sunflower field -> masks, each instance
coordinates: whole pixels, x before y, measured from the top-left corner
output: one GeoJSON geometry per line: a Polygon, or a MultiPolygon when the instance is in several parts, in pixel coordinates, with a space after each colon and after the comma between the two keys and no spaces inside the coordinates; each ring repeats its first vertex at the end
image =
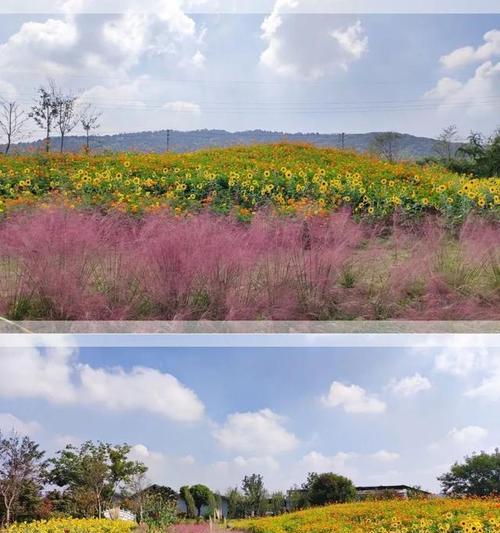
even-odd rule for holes
{"type": "Polygon", "coordinates": [[[62,204],[71,208],[95,206],[105,210],[113,209],[134,213],[139,213],[168,208],[175,213],[195,212],[207,208],[219,213],[233,213],[243,219],[250,218],[258,208],[271,207],[281,213],[290,214],[302,213],[320,215],[347,206],[358,218],[383,219],[397,210],[411,217],[427,213],[439,213],[454,221],[463,221],[470,212],[496,216],[500,207],[500,178],[479,179],[452,173],[436,165],[421,166],[408,162],[393,164],[369,156],[346,151],[291,144],[277,144],[207,150],[182,154],[114,154],[92,155],[77,154],[53,155],[37,154],[0,157],[0,212],[7,212],[19,206],[62,204]]]}
{"type": "Polygon", "coordinates": [[[274,517],[233,521],[230,526],[253,533],[464,533],[500,533],[500,499],[433,499],[431,500],[397,500],[362,502],[339,504],[292,513],[274,517]]]}
{"type": "Polygon", "coordinates": [[[136,524],[132,522],[127,522],[118,520],[98,519],[84,519],[60,518],[58,519],[53,519],[36,521],[28,523],[16,523],[8,528],[4,533],[128,533],[136,530],[136,524]]]}

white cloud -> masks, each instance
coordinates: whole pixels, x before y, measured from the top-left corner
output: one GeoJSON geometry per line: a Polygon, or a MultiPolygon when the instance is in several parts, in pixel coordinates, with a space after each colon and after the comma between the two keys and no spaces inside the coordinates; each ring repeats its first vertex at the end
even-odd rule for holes
{"type": "Polygon", "coordinates": [[[97,405],[110,410],[139,410],[160,415],[175,421],[188,422],[201,419],[204,412],[204,406],[195,393],[170,374],[161,372],[153,368],[135,367],[128,371],[118,367],[110,370],[102,368],[94,368],[87,365],[79,365],[76,359],[77,351],[61,336],[58,347],[44,345],[42,340],[36,340],[37,344],[29,347],[3,348],[0,358],[0,397],[13,398],[36,398],[59,404],[97,405]]]}
{"type": "Polygon", "coordinates": [[[68,53],[77,45],[79,38],[79,31],[73,19],[62,20],[49,18],[46,22],[27,22],[22,25],[17,33],[13,34],[6,42],[0,45],[0,68],[4,76],[11,78],[12,74],[20,73],[25,76],[27,72],[36,71],[39,80],[49,76],[54,76],[64,74],[72,70],[71,63],[67,61],[68,53]]]}
{"type": "Polygon", "coordinates": [[[121,368],[116,368],[112,370],[96,369],[87,365],[80,367],[80,375],[81,385],[80,396],[83,401],[105,407],[112,410],[140,410],[158,414],[176,421],[197,421],[203,416],[204,407],[194,392],[178,381],[173,375],[150,368],[136,367],[127,372],[121,368]]]}
{"type": "Polygon", "coordinates": [[[345,472],[349,461],[358,457],[358,454],[350,452],[339,452],[332,456],[326,456],[319,452],[315,451],[310,452],[301,458],[301,463],[307,467],[308,471],[317,472],[326,472],[330,471],[337,472],[345,472]]]}
{"type": "Polygon", "coordinates": [[[241,456],[238,456],[233,459],[233,464],[237,467],[244,470],[258,470],[261,468],[268,470],[276,470],[279,468],[279,464],[275,458],[271,456],[257,457],[253,457],[245,458],[241,456]]]}
{"type": "Polygon", "coordinates": [[[35,421],[24,421],[18,418],[10,413],[0,413],[0,432],[7,435],[14,432],[22,436],[26,435],[31,436],[37,432],[42,428],[39,423],[35,421]]]}
{"type": "Polygon", "coordinates": [[[327,407],[343,407],[344,411],[350,413],[383,413],[386,409],[386,403],[373,396],[368,395],[364,389],[356,385],[346,385],[335,380],[331,385],[327,396],[322,398],[323,404],[327,407]]]}
{"type": "Polygon", "coordinates": [[[401,396],[406,397],[411,396],[419,392],[430,389],[431,385],[429,379],[420,375],[419,373],[416,373],[412,376],[408,376],[401,379],[392,381],[389,385],[389,389],[394,393],[401,396]]]}
{"type": "Polygon", "coordinates": [[[199,105],[193,102],[183,101],[171,101],[173,102],[168,102],[164,104],[163,109],[170,111],[177,112],[185,113],[198,114],[202,111],[199,105]]]}
{"type": "Polygon", "coordinates": [[[492,365],[492,372],[490,375],[485,377],[479,385],[466,391],[466,396],[473,397],[480,397],[492,401],[496,401],[500,400],[500,362],[498,357],[496,367],[492,365]]]}
{"type": "Polygon", "coordinates": [[[242,453],[258,455],[271,455],[292,450],[298,443],[298,439],[283,426],[284,419],[269,409],[263,409],[257,412],[235,413],[229,415],[224,425],[213,431],[213,436],[224,448],[242,453]]]}
{"type": "Polygon", "coordinates": [[[34,346],[22,348],[4,348],[0,358],[0,397],[21,398],[42,398],[54,403],[70,403],[76,400],[75,390],[71,382],[71,377],[73,370],[71,363],[77,353],[65,342],[64,337],[60,337],[60,347],[54,347],[34,346]]]}
{"type": "Polygon", "coordinates": [[[481,338],[476,336],[453,336],[447,339],[446,344],[440,346],[434,362],[435,369],[440,372],[451,374],[457,376],[466,376],[472,373],[485,368],[489,359],[488,352],[482,343],[481,338]]]}
{"type": "Polygon", "coordinates": [[[450,439],[454,442],[458,444],[462,444],[466,445],[479,443],[487,437],[488,432],[485,428],[478,426],[471,425],[458,429],[454,428],[450,431],[448,435],[450,439]]]}
{"type": "Polygon", "coordinates": [[[294,11],[299,13],[304,0],[276,0],[271,14],[265,18],[261,26],[262,37],[268,45],[259,58],[261,63],[280,75],[308,79],[318,79],[339,68],[346,69],[351,62],[360,58],[367,50],[368,42],[360,22],[356,21],[345,27],[340,27],[334,15],[328,15],[320,17],[308,15],[293,15],[294,11]]]}
{"type": "Polygon", "coordinates": [[[484,39],[485,43],[477,48],[470,46],[461,47],[440,58],[440,63],[449,70],[459,68],[478,62],[485,61],[494,57],[500,55],[500,31],[495,29],[484,34],[484,39]]]}
{"type": "Polygon", "coordinates": [[[496,117],[500,109],[500,100],[498,90],[500,86],[500,62],[494,63],[490,60],[481,64],[470,78],[464,81],[446,77],[439,80],[435,87],[424,94],[424,101],[431,100],[438,103],[437,111],[444,121],[459,123],[467,118],[470,129],[471,120],[480,120],[484,130],[486,121],[491,123],[492,128],[496,126],[496,117]]]}
{"type": "Polygon", "coordinates": [[[380,450],[380,451],[373,453],[371,456],[374,460],[379,461],[385,463],[394,461],[400,458],[400,455],[397,453],[384,450],[380,450]]]}

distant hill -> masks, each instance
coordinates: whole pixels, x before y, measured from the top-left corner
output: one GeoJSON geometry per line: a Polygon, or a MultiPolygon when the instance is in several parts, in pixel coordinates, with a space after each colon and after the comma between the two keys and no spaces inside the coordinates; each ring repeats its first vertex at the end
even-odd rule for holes
{"type": "MultiPolygon", "coordinates": [[[[214,147],[223,147],[256,143],[289,142],[309,143],[319,147],[341,147],[341,134],[297,133],[290,133],[256,130],[236,132],[202,129],[204,130],[184,131],[170,130],[169,139],[169,150],[177,152],[185,152],[214,147]]],[[[91,150],[100,151],[163,152],[167,150],[167,130],[161,130],[98,136],[91,136],[91,150]]],[[[427,137],[418,137],[403,133],[399,143],[401,158],[414,159],[432,155],[435,140],[427,137]]],[[[345,134],[344,141],[345,148],[361,151],[367,151],[375,138],[376,132],[359,134],[345,134]]],[[[85,138],[81,136],[70,136],[65,139],[65,151],[73,152],[81,150],[85,144],[85,138]]],[[[43,140],[30,143],[19,143],[13,146],[12,151],[23,152],[43,149],[43,140]]],[[[59,138],[53,137],[52,144],[55,151],[59,145],[59,138]]]]}

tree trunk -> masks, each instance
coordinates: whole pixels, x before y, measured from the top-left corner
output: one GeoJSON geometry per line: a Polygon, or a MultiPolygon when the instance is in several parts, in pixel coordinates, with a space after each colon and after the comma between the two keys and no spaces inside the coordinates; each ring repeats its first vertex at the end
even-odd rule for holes
{"type": "Polygon", "coordinates": [[[46,152],[49,153],[50,151],[50,126],[48,122],[47,121],[46,137],[46,141],[45,139],[46,145],[46,152]]]}
{"type": "Polygon", "coordinates": [[[10,133],[7,137],[7,143],[5,149],[5,154],[8,154],[11,144],[11,137],[10,133]]]}
{"type": "Polygon", "coordinates": [[[64,139],[64,133],[61,132],[60,145],[60,153],[64,152],[63,151],[64,139]]]}
{"type": "Polygon", "coordinates": [[[90,150],[89,145],[89,131],[87,128],[86,135],[86,153],[88,154],[90,150]]]}

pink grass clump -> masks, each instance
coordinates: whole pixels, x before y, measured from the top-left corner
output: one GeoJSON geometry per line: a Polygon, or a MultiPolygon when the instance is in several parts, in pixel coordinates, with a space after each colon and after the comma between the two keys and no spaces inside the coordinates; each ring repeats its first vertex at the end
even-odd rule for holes
{"type": "Polygon", "coordinates": [[[500,268],[498,244],[500,233],[497,225],[473,219],[466,222],[458,236],[451,234],[434,219],[423,221],[417,228],[409,229],[396,222],[391,228],[374,228],[356,223],[348,211],[340,211],[327,217],[304,219],[279,217],[264,213],[257,214],[249,224],[207,213],[182,217],[161,213],[149,215],[141,219],[126,216],[56,209],[17,213],[0,223],[0,314],[16,319],[78,320],[127,319],[197,320],[260,319],[316,320],[361,318],[370,319],[499,319],[500,268]]]}

